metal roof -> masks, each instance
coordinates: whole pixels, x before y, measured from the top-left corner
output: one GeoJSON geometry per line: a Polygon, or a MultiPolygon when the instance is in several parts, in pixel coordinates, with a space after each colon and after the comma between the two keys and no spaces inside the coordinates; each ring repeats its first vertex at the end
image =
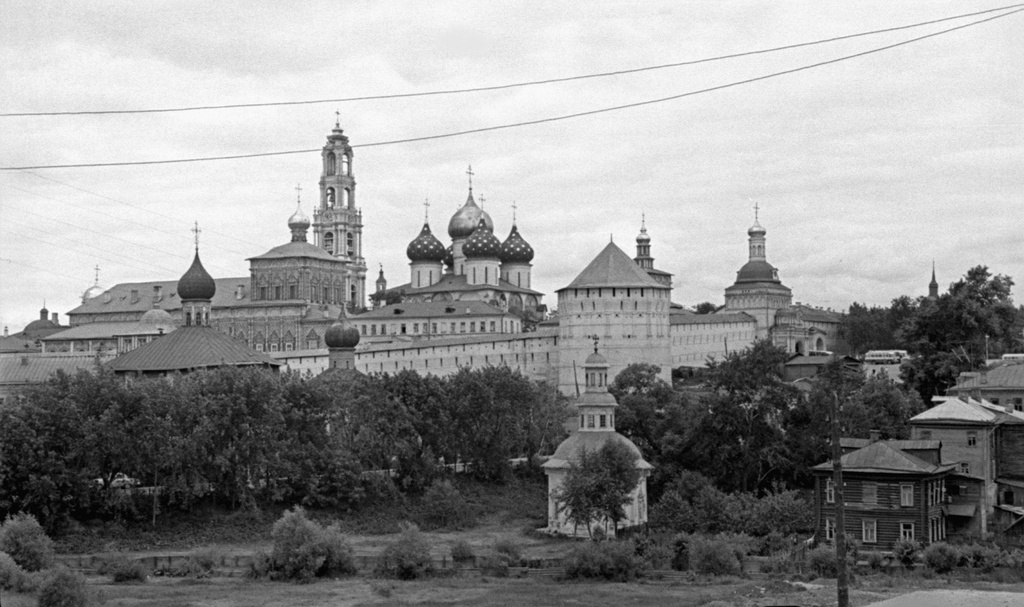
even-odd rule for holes
{"type": "Polygon", "coordinates": [[[49,336],[43,339],[44,342],[55,342],[73,340],[102,339],[111,339],[116,335],[130,335],[139,327],[139,322],[97,322],[79,325],[49,336]]]}
{"type": "MultiPolygon", "coordinates": [[[[168,311],[181,310],[181,302],[177,292],[177,280],[161,280],[135,283],[121,283],[114,286],[70,311],[69,315],[135,312],[144,313],[156,307],[168,311]],[[154,302],[155,287],[159,287],[161,294],[159,301],[154,302]]],[[[216,292],[211,303],[212,308],[225,308],[240,305],[247,305],[251,304],[250,293],[251,277],[245,276],[214,279],[216,286],[216,292]],[[241,297],[236,296],[236,291],[239,284],[244,287],[241,297]]]]}
{"type": "Polygon", "coordinates": [[[0,384],[11,385],[22,385],[40,383],[44,381],[59,370],[69,373],[73,373],[80,369],[93,369],[96,363],[96,356],[89,354],[69,355],[43,355],[33,354],[0,357],[0,384]]]}
{"type": "Polygon", "coordinates": [[[960,378],[957,384],[953,389],[971,389],[978,388],[982,390],[999,389],[1024,389],[1024,364],[1008,364],[999,366],[986,372],[978,372],[970,376],[960,378]]]}
{"type": "Polygon", "coordinates": [[[254,257],[248,258],[249,261],[254,260],[263,260],[293,258],[310,258],[334,262],[340,264],[346,263],[345,262],[329,254],[325,250],[310,243],[301,241],[295,242],[294,241],[273,248],[265,253],[254,257]]]}
{"type": "MultiPolygon", "coordinates": [[[[360,354],[364,353],[383,352],[391,350],[405,350],[415,348],[445,347],[455,345],[469,345],[479,343],[504,342],[510,342],[522,339],[529,339],[558,337],[559,330],[556,326],[552,328],[540,328],[535,331],[509,334],[490,333],[470,334],[451,336],[423,338],[409,338],[386,342],[370,342],[366,348],[358,350],[360,354]]],[[[499,354],[513,355],[517,352],[500,352],[499,354]]]]}
{"type": "Polygon", "coordinates": [[[125,372],[137,371],[146,372],[184,371],[192,369],[225,366],[263,365],[276,367],[281,364],[266,354],[253,350],[244,343],[234,339],[210,327],[181,327],[175,331],[116,358],[109,363],[111,370],[125,372]]]}
{"type": "MultiPolygon", "coordinates": [[[[904,474],[931,474],[952,469],[955,465],[933,465],[915,456],[900,450],[884,442],[874,442],[867,446],[842,456],[841,461],[844,472],[874,472],[904,474]]],[[[832,469],[832,461],[813,466],[813,470],[827,471],[832,469]]]]}
{"type": "Polygon", "coordinates": [[[1018,413],[1008,413],[1002,408],[990,403],[984,403],[971,399],[963,400],[957,397],[943,396],[934,396],[932,401],[938,404],[911,418],[909,422],[946,421],[992,424],[1007,422],[1024,423],[1024,414],[1018,413]]]}
{"type": "Polygon", "coordinates": [[[756,323],[756,319],[749,315],[742,312],[736,313],[730,312],[706,314],[697,314],[688,310],[671,310],[669,319],[670,325],[711,324],[750,323],[756,323]]]}
{"type": "Polygon", "coordinates": [[[350,321],[354,323],[365,320],[375,320],[409,318],[437,318],[461,316],[504,316],[510,314],[484,301],[472,300],[470,301],[436,302],[405,302],[389,305],[350,317],[350,321]]]}
{"type": "Polygon", "coordinates": [[[409,283],[388,290],[403,291],[407,294],[412,295],[449,292],[470,292],[491,289],[507,292],[543,296],[543,293],[530,289],[517,286],[503,279],[499,279],[498,286],[485,284],[477,285],[471,285],[465,275],[445,274],[439,282],[429,286],[416,288],[409,283]]]}
{"type": "Polygon", "coordinates": [[[666,289],[670,288],[653,279],[613,242],[609,242],[606,246],[570,284],[557,291],[574,288],[635,287],[666,289]]]}

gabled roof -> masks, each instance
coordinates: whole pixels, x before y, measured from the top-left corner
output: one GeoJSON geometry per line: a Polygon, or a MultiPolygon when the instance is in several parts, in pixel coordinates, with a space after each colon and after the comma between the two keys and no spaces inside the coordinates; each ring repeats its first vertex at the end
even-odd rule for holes
{"type": "Polygon", "coordinates": [[[980,372],[960,377],[954,389],[970,389],[979,388],[983,390],[1000,389],[1024,389],[1024,364],[1017,363],[999,366],[986,372],[980,372]]]}
{"type": "Polygon", "coordinates": [[[655,288],[666,289],[670,288],[653,279],[613,242],[609,242],[606,246],[570,284],[557,291],[573,288],[631,287],[655,288]]]}
{"type": "Polygon", "coordinates": [[[756,319],[749,315],[743,312],[733,313],[735,312],[703,314],[697,314],[688,310],[671,309],[669,319],[670,325],[711,324],[746,323],[756,323],[756,319]]]}
{"type": "Polygon", "coordinates": [[[253,350],[244,343],[234,339],[210,327],[193,327],[180,328],[169,334],[113,359],[109,364],[112,370],[122,372],[166,372],[225,366],[243,366],[256,365],[277,367],[281,364],[266,354],[253,350]]]}
{"type": "MultiPolygon", "coordinates": [[[[360,345],[359,354],[381,352],[398,349],[403,350],[414,348],[420,348],[443,347],[457,345],[470,345],[478,343],[509,342],[520,340],[543,338],[556,338],[560,330],[554,328],[540,328],[535,331],[509,334],[489,333],[446,335],[442,337],[416,338],[409,336],[401,336],[406,339],[397,339],[393,341],[379,342],[369,342],[365,348],[360,345]]],[[[515,352],[504,352],[509,356],[516,354],[515,352]]]]}
{"type": "Polygon", "coordinates": [[[438,302],[404,302],[385,306],[350,318],[351,321],[412,318],[436,318],[466,316],[504,316],[509,314],[483,301],[472,300],[468,301],[438,302]]]}
{"type": "MultiPolygon", "coordinates": [[[[153,294],[155,287],[160,287],[162,296],[155,306],[167,311],[181,310],[181,302],[177,292],[177,279],[130,283],[121,283],[114,286],[70,311],[68,315],[134,312],[144,313],[154,308],[153,294]],[[132,291],[136,292],[136,299],[132,301],[132,291]]],[[[216,285],[216,292],[211,303],[212,307],[220,309],[234,306],[252,304],[249,291],[251,280],[249,276],[213,279],[216,285]],[[241,298],[236,297],[237,285],[243,285],[244,289],[241,298]]]]}
{"type": "MultiPolygon", "coordinates": [[[[841,461],[844,472],[873,472],[903,474],[931,474],[953,469],[955,465],[934,465],[898,449],[884,442],[874,442],[867,446],[842,456],[841,461]]],[[[814,470],[825,471],[833,469],[830,461],[813,467],[814,470]]]]}
{"type": "MultiPolygon", "coordinates": [[[[939,449],[941,446],[941,441],[937,440],[904,440],[895,439],[883,441],[896,449],[903,450],[920,450],[939,449]]],[[[869,439],[844,437],[840,439],[841,447],[846,448],[859,449],[870,445],[873,441],[869,439]]]]}
{"type": "Polygon", "coordinates": [[[128,335],[139,326],[139,322],[98,322],[79,325],[49,336],[43,339],[44,342],[55,342],[73,340],[102,339],[110,339],[117,335],[128,335]]]}
{"type": "Polygon", "coordinates": [[[938,404],[908,420],[912,423],[916,422],[947,421],[985,424],[1012,423],[1024,423],[1024,414],[1016,413],[1008,413],[995,405],[982,403],[972,399],[962,400],[957,397],[935,396],[932,401],[938,404]]]}

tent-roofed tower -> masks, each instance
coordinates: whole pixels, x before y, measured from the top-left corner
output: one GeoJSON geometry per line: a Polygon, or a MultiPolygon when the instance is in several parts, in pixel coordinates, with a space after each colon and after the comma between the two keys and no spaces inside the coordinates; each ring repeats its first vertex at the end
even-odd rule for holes
{"type": "Polygon", "coordinates": [[[792,301],[792,291],[781,283],[777,269],[766,261],[766,232],[755,215],[755,224],[748,229],[748,240],[749,255],[748,262],[739,269],[735,283],[725,289],[725,310],[729,312],[744,312],[757,319],[757,338],[767,337],[771,328],[775,323],[776,311],[790,306],[792,301]]]}
{"type": "Polygon", "coordinates": [[[928,299],[935,300],[939,299],[938,285],[935,272],[935,265],[933,260],[933,269],[930,283],[929,284],[929,290],[928,299]]]}
{"type": "Polygon", "coordinates": [[[362,248],[362,215],[355,202],[355,182],[353,168],[353,150],[338,121],[322,149],[322,171],[319,183],[320,189],[320,200],[318,208],[314,210],[313,228],[315,244],[347,264],[344,291],[346,302],[350,307],[359,308],[363,307],[366,295],[365,287],[367,268],[362,248]]]}
{"type": "MultiPolygon", "coordinates": [[[[598,352],[595,339],[594,351],[586,358],[582,366],[585,384],[585,390],[576,401],[579,420],[577,430],[560,444],[553,455],[542,466],[548,478],[548,532],[571,535],[578,534],[582,531],[566,519],[566,513],[560,509],[555,497],[563,485],[571,465],[579,464],[583,450],[592,453],[611,442],[617,442],[626,446],[637,458],[635,466],[641,471],[641,478],[631,495],[630,502],[624,507],[625,519],[620,525],[629,527],[647,522],[646,478],[654,467],[644,460],[640,451],[633,442],[615,430],[615,411],[618,405],[613,395],[608,392],[609,376],[609,361],[598,352]]],[[[604,519],[595,522],[610,535],[614,535],[614,528],[604,519]]]]}
{"type": "Polygon", "coordinates": [[[591,341],[595,335],[601,339],[603,351],[609,362],[611,380],[629,365],[635,363],[649,363],[661,367],[661,379],[671,382],[669,320],[671,289],[652,278],[613,242],[609,243],[570,284],[557,291],[559,319],[559,389],[566,394],[578,394],[578,371],[572,361],[585,359],[591,350],[591,341]]]}

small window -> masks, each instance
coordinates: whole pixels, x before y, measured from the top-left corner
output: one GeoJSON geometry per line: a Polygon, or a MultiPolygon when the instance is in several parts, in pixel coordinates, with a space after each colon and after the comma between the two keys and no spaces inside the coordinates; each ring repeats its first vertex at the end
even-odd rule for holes
{"type": "Polygon", "coordinates": [[[431,333],[437,334],[436,333],[438,332],[438,328],[437,323],[431,323],[431,333]]]}
{"type": "Polygon", "coordinates": [[[961,462],[960,465],[960,473],[965,474],[969,474],[971,473],[970,469],[970,465],[969,462],[961,462]]]}
{"type": "Polygon", "coordinates": [[[835,521],[832,519],[825,519],[825,537],[826,541],[830,541],[835,539],[836,530],[835,521]]]}
{"type": "Polygon", "coordinates": [[[261,352],[265,351],[264,350],[264,344],[260,343],[256,344],[255,343],[255,347],[256,351],[261,352]]]}
{"type": "Polygon", "coordinates": [[[975,447],[977,443],[977,432],[967,432],[967,447],[975,447]]]}
{"type": "Polygon", "coordinates": [[[461,323],[460,321],[460,328],[459,326],[460,333],[465,333],[466,331],[466,324],[463,320],[461,323]]]}
{"type": "Polygon", "coordinates": [[[900,540],[915,540],[915,527],[913,522],[902,522],[900,525],[900,540]]]}
{"type": "Polygon", "coordinates": [[[905,507],[909,507],[914,505],[914,489],[913,485],[901,485],[901,506],[905,507]]]}
{"type": "Polygon", "coordinates": [[[932,436],[932,432],[929,430],[924,430],[920,431],[919,436],[921,440],[931,440],[932,436]]]}
{"type": "Polygon", "coordinates": [[[490,332],[496,332],[496,321],[490,321],[490,332]]]}
{"type": "Polygon", "coordinates": [[[599,428],[603,428],[607,427],[607,416],[605,415],[600,415],[599,418],[599,428]]]}
{"type": "Polygon", "coordinates": [[[825,495],[826,503],[835,503],[835,489],[834,484],[832,479],[826,479],[825,495]]]}
{"type": "Polygon", "coordinates": [[[400,333],[404,335],[407,333],[407,326],[405,323],[401,323],[400,326],[400,333]]]}
{"type": "Polygon", "coordinates": [[[587,415],[587,427],[590,428],[594,428],[595,426],[595,416],[593,415],[587,415]]]}
{"type": "Polygon", "coordinates": [[[862,502],[865,504],[877,504],[877,483],[871,482],[864,482],[862,490],[862,502]]]}
{"type": "Polygon", "coordinates": [[[471,321],[470,324],[470,332],[476,332],[476,323],[475,321],[471,321]]]}
{"type": "Polygon", "coordinates": [[[877,543],[877,520],[862,520],[862,541],[865,543],[877,543]]]}

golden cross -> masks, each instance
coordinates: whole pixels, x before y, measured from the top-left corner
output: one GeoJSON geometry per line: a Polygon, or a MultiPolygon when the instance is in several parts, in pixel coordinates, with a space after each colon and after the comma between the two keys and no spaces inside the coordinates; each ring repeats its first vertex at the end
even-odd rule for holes
{"type": "Polygon", "coordinates": [[[472,168],[470,164],[467,171],[467,175],[469,176],[469,189],[471,193],[472,191],[472,178],[474,174],[472,170],[472,168]]]}
{"type": "Polygon", "coordinates": [[[198,222],[196,221],[192,230],[195,236],[195,243],[196,251],[198,254],[199,235],[201,231],[198,227],[198,222]]]}

